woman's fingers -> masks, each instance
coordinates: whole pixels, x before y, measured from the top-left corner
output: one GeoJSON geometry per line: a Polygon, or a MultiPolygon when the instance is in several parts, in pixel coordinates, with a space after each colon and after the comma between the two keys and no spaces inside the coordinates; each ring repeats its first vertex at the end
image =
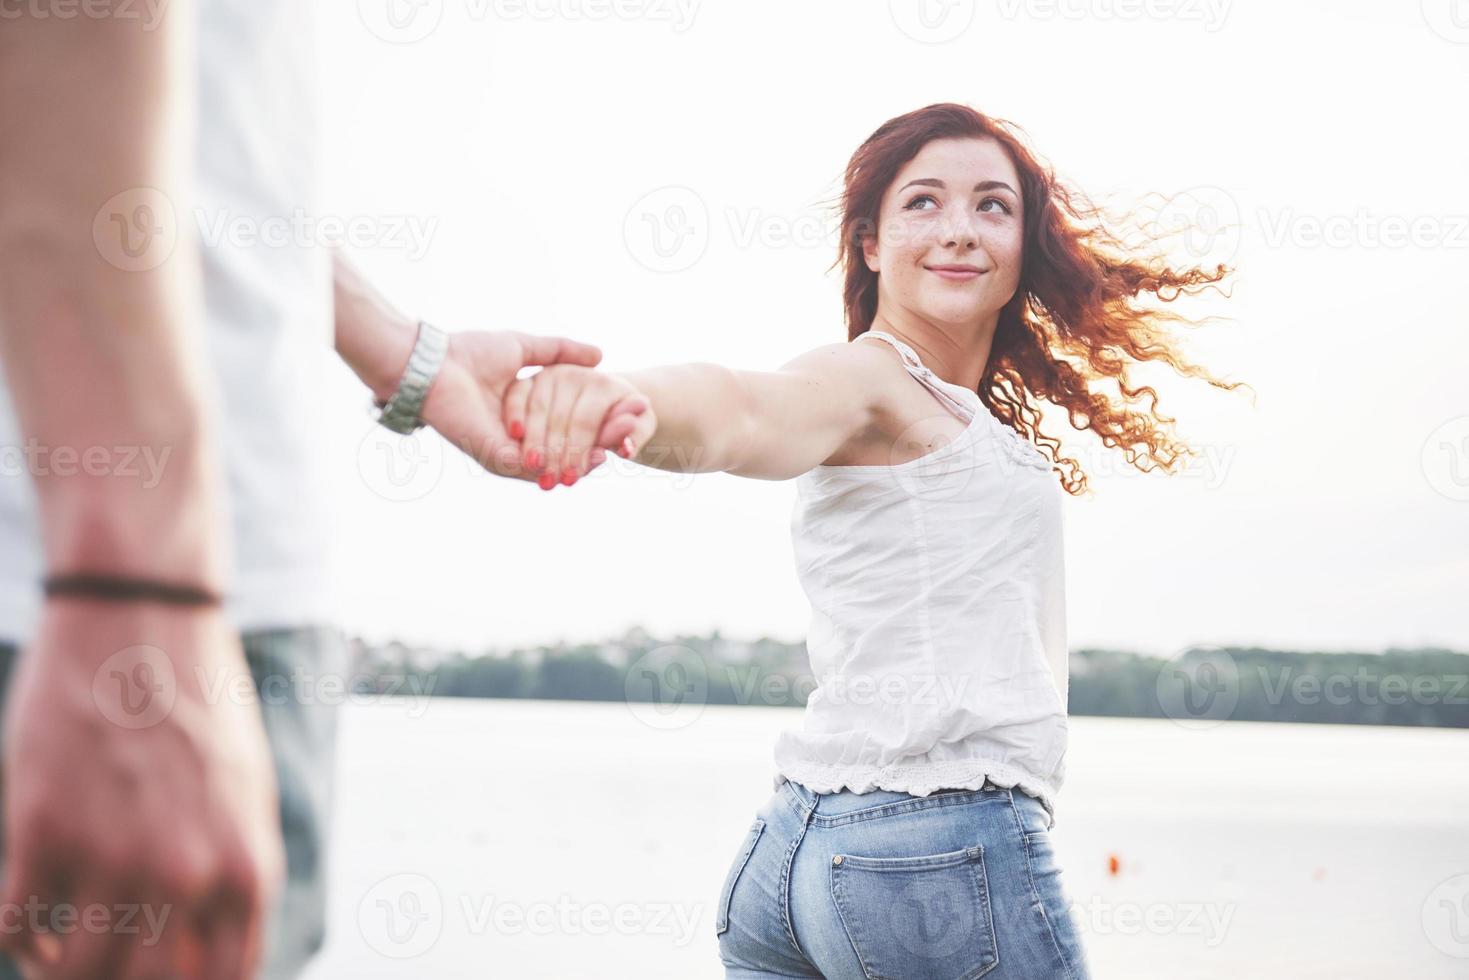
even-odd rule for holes
{"type": "Polygon", "coordinates": [[[623,396],[620,387],[606,377],[593,375],[581,392],[572,413],[568,428],[568,465],[574,472],[575,478],[579,478],[591,470],[590,460],[592,451],[599,446],[609,449],[615,448],[617,444],[602,444],[597,438],[604,423],[623,396]]]}
{"type": "Polygon", "coordinates": [[[543,369],[529,379],[531,386],[527,402],[525,420],[525,435],[523,441],[525,464],[532,474],[540,473],[546,465],[547,418],[555,387],[555,375],[543,369]]]}
{"type": "Polygon", "coordinates": [[[548,466],[540,485],[546,489],[551,489],[559,482],[569,485],[574,479],[568,464],[568,431],[573,410],[585,386],[585,379],[577,373],[563,371],[557,379],[555,391],[550,401],[546,431],[548,466]]]}
{"type": "Polygon", "coordinates": [[[626,459],[635,459],[649,443],[657,428],[657,420],[656,415],[651,408],[633,418],[632,431],[626,436],[622,445],[622,453],[626,459]]]}
{"type": "Polygon", "coordinates": [[[529,397],[533,386],[533,379],[526,378],[513,381],[508,387],[502,403],[501,415],[508,435],[519,443],[526,435],[526,421],[529,397]]]}
{"type": "Polygon", "coordinates": [[[641,395],[627,395],[612,406],[603,419],[595,444],[600,447],[605,447],[626,457],[624,441],[636,431],[638,419],[649,412],[650,408],[646,398],[641,395]]]}

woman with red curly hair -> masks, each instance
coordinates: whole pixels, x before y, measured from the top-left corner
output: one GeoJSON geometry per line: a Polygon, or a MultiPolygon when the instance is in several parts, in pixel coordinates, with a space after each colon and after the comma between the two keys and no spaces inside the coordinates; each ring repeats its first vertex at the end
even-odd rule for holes
{"type": "Polygon", "coordinates": [[[1175,355],[1164,327],[1182,318],[1153,304],[1224,280],[1228,270],[1176,269],[1154,256],[1135,256],[1021,144],[1010,125],[962,105],[940,103],[888,120],[857,149],[845,172],[841,228],[848,342],[817,347],[769,373],[692,363],[617,374],[570,366],[550,366],[507,391],[504,417],[544,488],[577,480],[611,425],[633,424],[622,455],[663,469],[797,480],[791,527],[800,580],[813,608],[807,644],[816,681],[800,731],[783,732],[775,748],[775,791],[758,812],[723,883],[715,927],[728,977],[1083,979],[1088,972],[1050,841],[1067,740],[1067,661],[1061,497],[1085,492],[1085,474],[1039,431],[1036,401],[1054,402],[1137,465],[1143,457],[1169,471],[1187,449],[1162,432],[1163,419],[1128,404],[1152,388],[1128,386],[1127,363],[1155,360],[1229,388],[1175,355]],[[1104,378],[1118,381],[1122,404],[1090,387],[1104,378]]]}

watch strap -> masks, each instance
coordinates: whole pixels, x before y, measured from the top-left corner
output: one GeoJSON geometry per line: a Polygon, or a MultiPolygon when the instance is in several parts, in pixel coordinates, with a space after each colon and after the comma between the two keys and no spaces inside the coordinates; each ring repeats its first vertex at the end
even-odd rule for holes
{"type": "Polygon", "coordinates": [[[425,321],[421,321],[416,341],[407,365],[394,393],[382,407],[377,421],[386,428],[401,434],[411,434],[424,425],[420,415],[425,398],[444,361],[448,347],[448,333],[425,321]]]}

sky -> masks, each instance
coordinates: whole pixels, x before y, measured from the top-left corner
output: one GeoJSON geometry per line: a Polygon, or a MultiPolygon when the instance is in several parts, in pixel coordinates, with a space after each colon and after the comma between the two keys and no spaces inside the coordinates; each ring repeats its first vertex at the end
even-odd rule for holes
{"type": "MultiPolygon", "coordinates": [[[[847,157],[885,119],[936,101],[959,101],[1019,124],[1062,177],[1100,202],[1143,206],[1167,227],[1182,219],[1202,230],[1175,242],[1180,255],[1237,267],[1230,294],[1201,297],[1182,311],[1221,319],[1179,332],[1188,357],[1255,390],[1227,392],[1150,365],[1138,370],[1203,459],[1182,475],[1143,474],[1053,412],[1045,424],[1090,473],[1093,495],[1065,501],[1069,643],[1166,655],[1200,644],[1248,644],[1300,650],[1368,650],[1433,644],[1469,651],[1469,180],[1469,139],[1459,102],[1469,87],[1469,2],[1267,2],[1263,0],[821,0],[357,0],[320,5],[325,214],[359,222],[352,257],[398,306],[451,330],[510,329],[575,337],[601,346],[609,371],[699,360],[770,371],[807,349],[846,339],[829,211],[847,157]]],[[[326,446],[335,483],[344,622],[351,633],[468,649],[608,639],[638,624],[658,635],[720,631],[729,637],[801,639],[810,612],[795,575],[788,531],[794,483],[664,473],[616,459],[569,490],[490,478],[434,437],[403,445],[371,424],[362,385],[341,365],[333,373],[326,446]]]]}

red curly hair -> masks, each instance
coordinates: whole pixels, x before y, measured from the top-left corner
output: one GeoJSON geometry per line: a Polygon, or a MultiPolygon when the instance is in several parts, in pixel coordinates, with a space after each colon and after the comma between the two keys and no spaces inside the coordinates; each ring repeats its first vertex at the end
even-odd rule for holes
{"type": "Polygon", "coordinates": [[[876,233],[882,196],[901,168],[931,141],[946,138],[993,138],[1005,149],[1019,174],[1024,215],[1023,246],[1019,287],[1000,315],[978,396],[998,419],[1041,447],[1060,471],[1064,489],[1073,496],[1087,492],[1087,476],[1076,459],[1060,455],[1061,440],[1040,433],[1038,400],[1065,407],[1074,428],[1095,430],[1105,446],[1121,447],[1128,462],[1146,473],[1160,467],[1171,474],[1182,456],[1198,454],[1173,436],[1168,424],[1177,420],[1157,414],[1158,394],[1151,386],[1131,386],[1128,362],[1163,361],[1181,375],[1199,377],[1220,388],[1235,389],[1245,383],[1221,381],[1181,357],[1168,334],[1168,324],[1198,322],[1147,304],[1148,299],[1166,303],[1223,282],[1233,270],[1221,263],[1212,270],[1197,267],[1175,268],[1159,253],[1141,254],[1108,229],[1103,212],[1065,184],[1022,143],[1020,127],[960,104],[940,102],[885,121],[854,153],[846,168],[839,207],[841,243],[835,266],[843,267],[845,317],[850,341],[871,328],[878,304],[878,276],[863,261],[863,240],[876,233]],[[1092,381],[1115,378],[1123,397],[1120,401],[1091,390],[1092,381]],[[1146,410],[1137,405],[1144,395],[1152,399],[1146,410]]]}

